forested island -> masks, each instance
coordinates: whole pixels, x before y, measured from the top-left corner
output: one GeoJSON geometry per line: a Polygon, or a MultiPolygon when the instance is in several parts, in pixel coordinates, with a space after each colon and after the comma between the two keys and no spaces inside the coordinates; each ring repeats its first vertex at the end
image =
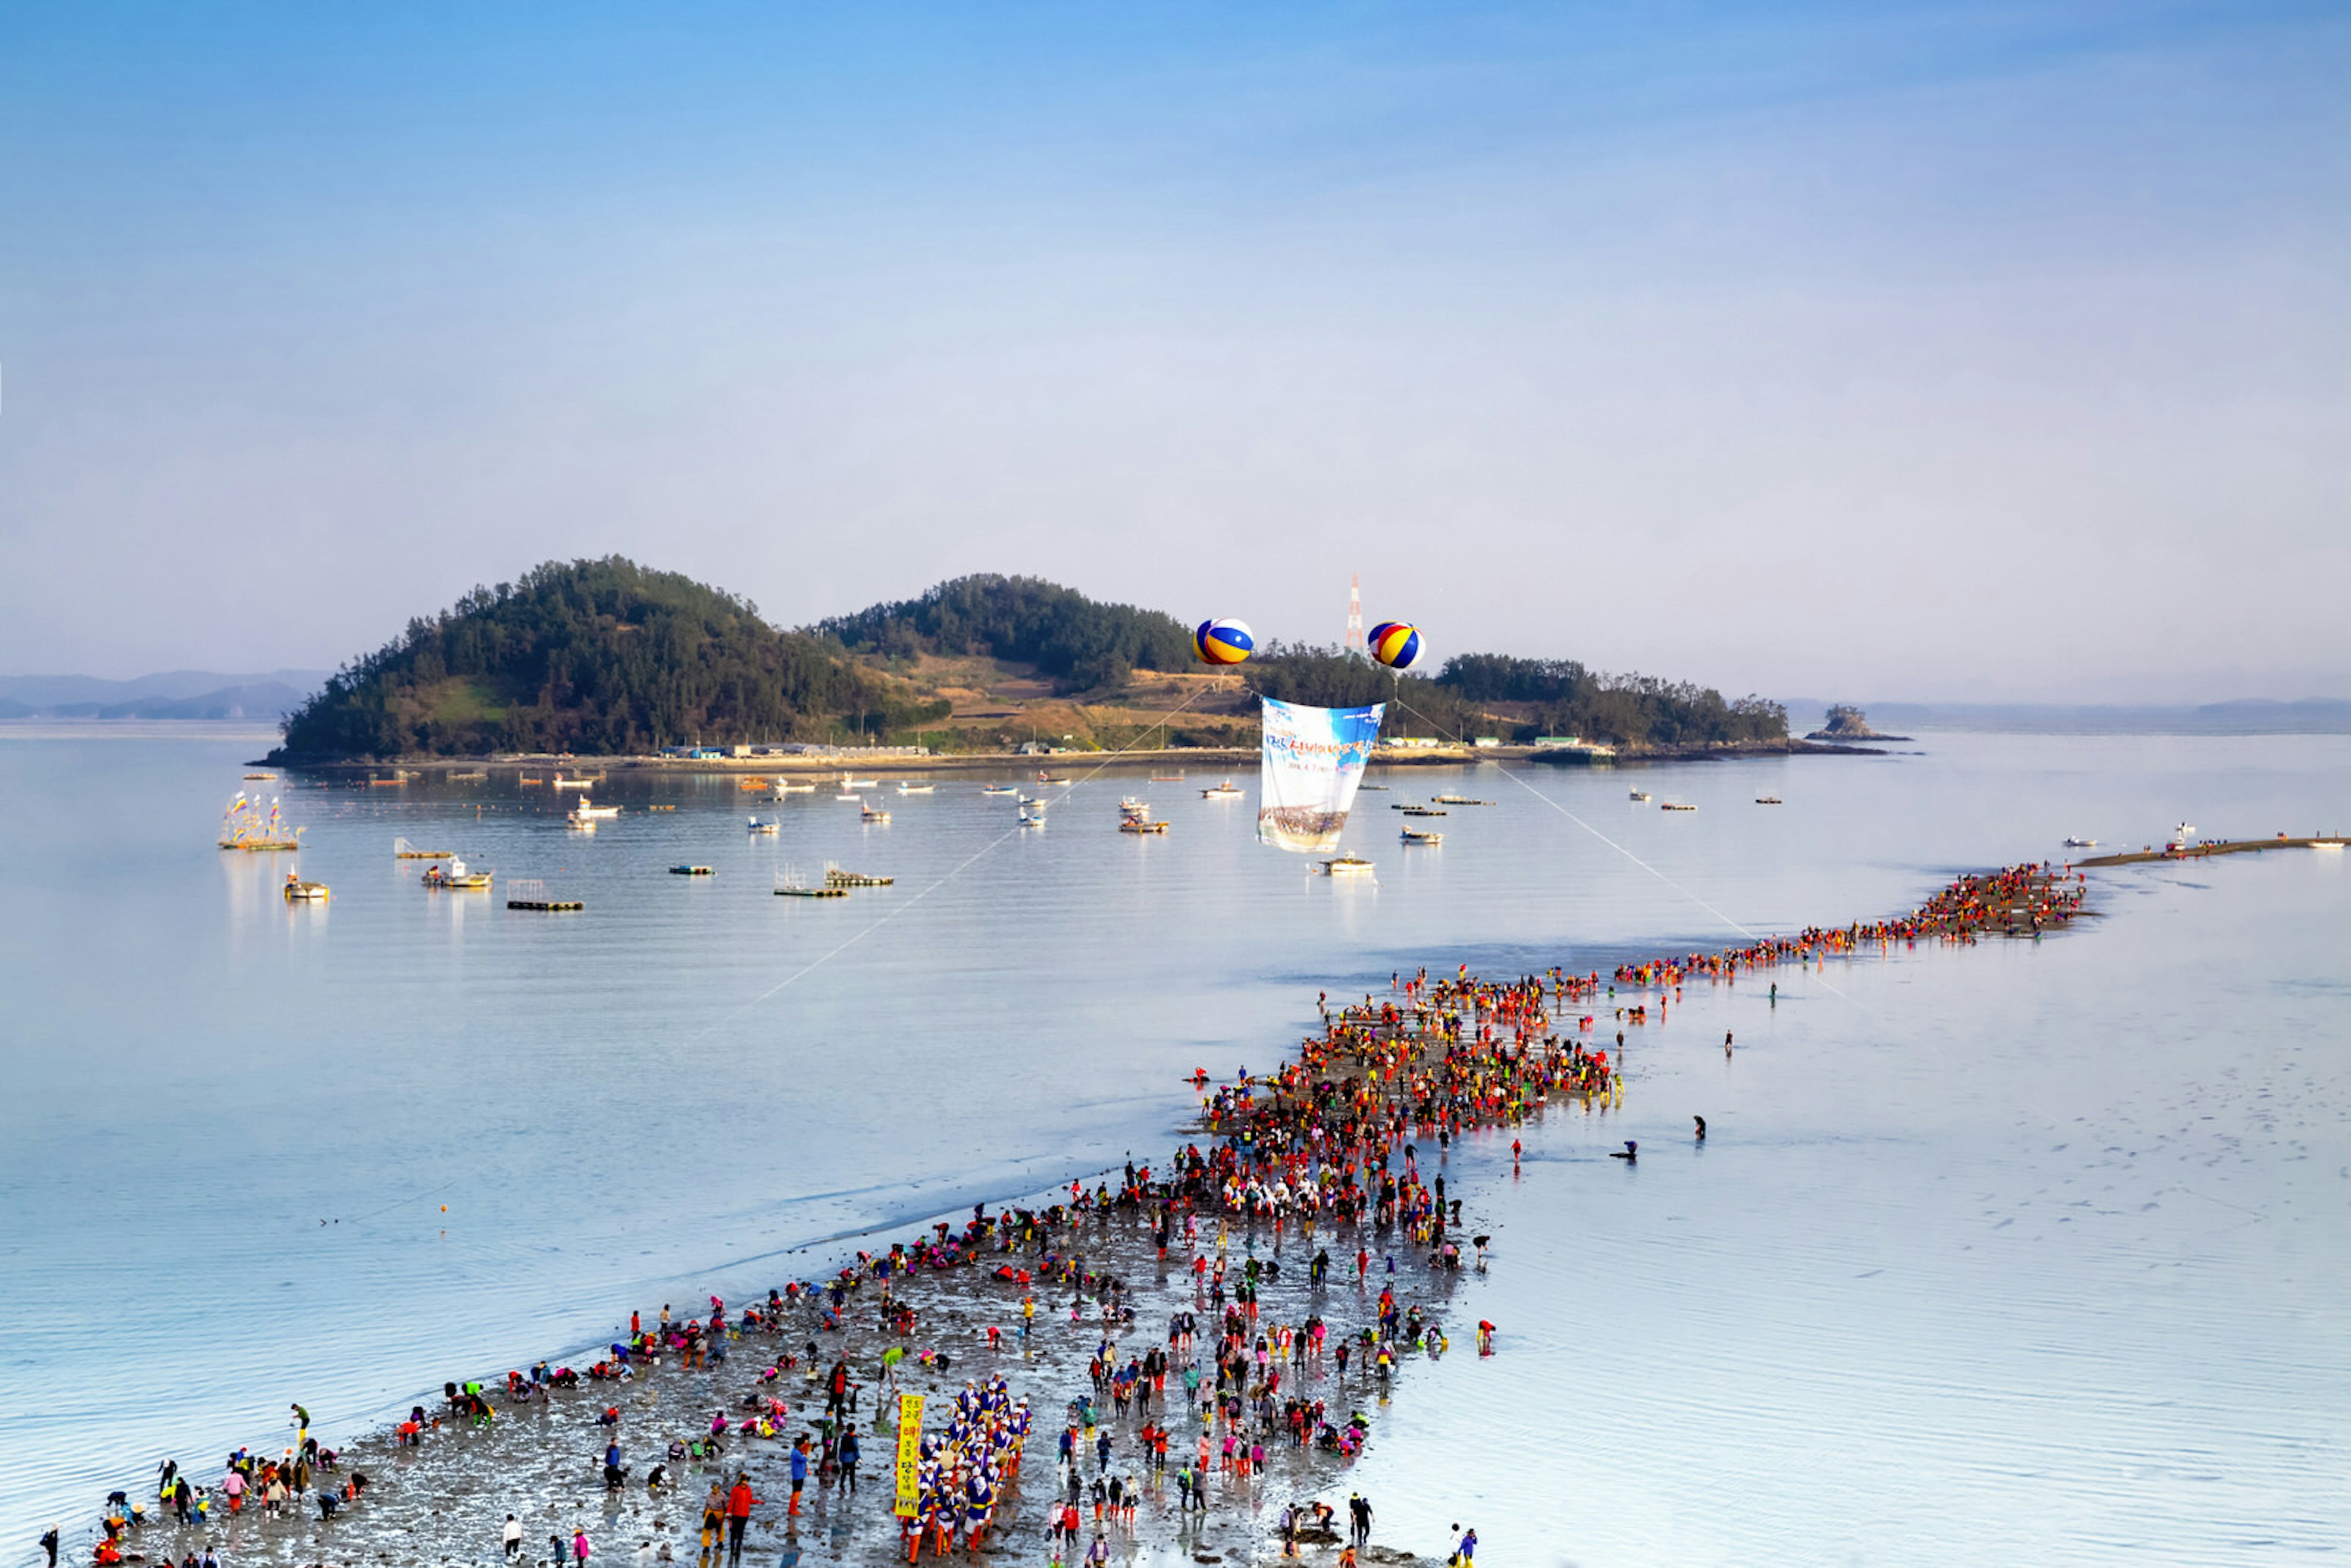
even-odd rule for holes
{"type": "Polygon", "coordinates": [[[1086,747],[1253,746],[1258,696],[1322,706],[1388,703],[1390,735],[1524,743],[1567,735],[1635,750],[1790,745],[1784,708],[1757,696],[1728,701],[1715,689],[1640,676],[1595,674],[1580,662],[1471,653],[1450,657],[1435,675],[1395,674],[1340,650],[1273,643],[1236,671],[1209,671],[1194,662],[1190,628],[1166,612],[1106,602],[1032,577],[977,575],[946,581],[914,600],[884,603],[796,631],[770,626],[747,599],[617,557],[540,565],[514,582],[479,588],[339,671],[284,726],[284,742],[270,760],[287,764],[509,754],[643,755],[671,747],[809,743],[918,743],[940,751],[997,751],[1025,742],[1086,747]]]}

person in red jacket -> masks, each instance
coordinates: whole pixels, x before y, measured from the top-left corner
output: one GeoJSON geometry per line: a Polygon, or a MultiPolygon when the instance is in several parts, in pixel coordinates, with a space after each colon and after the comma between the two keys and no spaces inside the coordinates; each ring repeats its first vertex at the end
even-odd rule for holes
{"type": "Polygon", "coordinates": [[[727,1498],[726,1510],[728,1521],[729,1553],[730,1568],[739,1564],[749,1512],[759,1501],[754,1495],[747,1476],[739,1475],[727,1498]]]}

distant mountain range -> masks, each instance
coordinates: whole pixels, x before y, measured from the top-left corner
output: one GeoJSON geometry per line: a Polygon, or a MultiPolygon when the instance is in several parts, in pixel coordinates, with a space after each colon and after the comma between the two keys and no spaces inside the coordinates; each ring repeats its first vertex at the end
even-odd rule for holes
{"type": "MultiPolygon", "coordinates": [[[[1936,730],[2011,734],[2236,736],[2304,734],[2351,734],[2351,699],[2313,698],[2294,701],[2241,700],[2189,706],[2149,706],[2025,704],[1949,704],[1873,703],[1866,706],[1867,721],[1877,729],[1912,733],[1936,730]]],[[[1828,705],[1793,700],[1786,706],[1798,713],[1828,705]]]]}
{"type": "Polygon", "coordinates": [[[123,681],[72,674],[0,676],[0,719],[53,718],[222,720],[274,723],[296,709],[329,678],[326,671],[284,669],[260,673],[236,674],[186,670],[158,673],[123,681]]]}

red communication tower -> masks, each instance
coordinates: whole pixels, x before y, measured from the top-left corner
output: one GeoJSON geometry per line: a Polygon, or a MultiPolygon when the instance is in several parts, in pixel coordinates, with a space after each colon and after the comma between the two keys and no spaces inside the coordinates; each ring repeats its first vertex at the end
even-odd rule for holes
{"type": "Polygon", "coordinates": [[[1359,575],[1351,573],[1350,599],[1345,636],[1343,646],[1346,651],[1359,653],[1366,651],[1365,633],[1361,601],[1359,575]]]}

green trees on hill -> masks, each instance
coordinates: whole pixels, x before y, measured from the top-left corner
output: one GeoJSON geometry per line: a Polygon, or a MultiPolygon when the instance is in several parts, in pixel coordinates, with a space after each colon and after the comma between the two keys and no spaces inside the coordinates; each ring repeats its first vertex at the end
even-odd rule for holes
{"type": "Polygon", "coordinates": [[[1448,660],[1436,682],[1468,703],[1523,705],[1532,722],[1520,726],[1529,734],[1573,734],[1614,743],[1707,744],[1779,740],[1788,736],[1784,706],[1754,695],[1732,702],[1712,688],[1639,675],[1594,675],[1577,661],[1525,659],[1498,654],[1463,654],[1448,660]]]}
{"type": "Polygon", "coordinates": [[[1245,681],[1261,695],[1322,706],[1391,703],[1386,733],[1465,737],[1483,733],[1527,740],[1544,734],[1573,734],[1613,743],[1706,744],[1778,740],[1788,735],[1782,706],[1752,696],[1731,703],[1713,689],[1637,675],[1595,675],[1576,661],[1527,659],[1498,654],[1457,654],[1434,679],[1407,674],[1398,682],[1387,669],[1337,650],[1274,645],[1242,667],[1245,681]]]}
{"type": "Polygon", "coordinates": [[[862,612],[821,622],[815,631],[852,653],[893,657],[975,654],[1034,665],[1065,690],[1089,690],[1120,684],[1135,669],[1175,671],[1186,668],[1193,657],[1190,631],[1170,615],[1127,605],[1101,603],[1071,590],[1029,577],[979,574],[943,582],[915,600],[874,605],[862,612]]]}
{"type": "Polygon", "coordinates": [[[317,695],[287,720],[276,761],[517,751],[607,754],[643,752],[696,739],[708,744],[836,737],[852,727],[883,731],[944,716],[946,704],[910,704],[804,635],[770,628],[747,601],[684,578],[614,558],[539,565],[513,583],[477,589],[434,618],[413,620],[401,637],[337,672],[317,695]]]}

